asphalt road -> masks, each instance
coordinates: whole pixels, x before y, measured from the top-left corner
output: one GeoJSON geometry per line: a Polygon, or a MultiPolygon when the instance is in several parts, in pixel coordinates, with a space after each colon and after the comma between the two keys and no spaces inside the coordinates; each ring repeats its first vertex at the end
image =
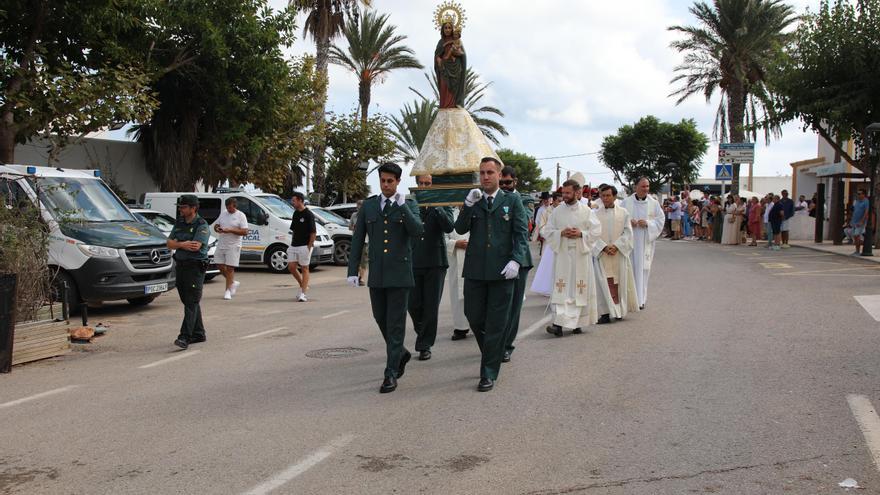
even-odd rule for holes
{"type": "Polygon", "coordinates": [[[880,404],[880,328],[867,309],[878,311],[869,298],[863,307],[854,297],[880,294],[880,265],[801,249],[772,252],[759,248],[664,241],[659,244],[647,309],[620,322],[557,339],[542,331],[547,299],[530,295],[524,304],[520,340],[512,362],[504,365],[495,390],[478,394],[479,355],[474,338],[450,342],[451,321],[446,300],[442,306],[440,335],[431,361],[411,361],[396,393],[379,395],[385,347],[370,315],[367,289],[346,287],[342,268],[326,267],[314,274],[311,301],[296,304],[293,278],[253,269],[240,273],[241,288],[235,300],[223,301],[221,280],[208,284],[203,304],[209,341],[182,352],[172,346],[183,310],[173,292],[144,309],[118,305],[92,311],[92,323],[109,323],[109,334],[67,356],[18,367],[0,380],[0,493],[82,494],[171,493],[533,494],[844,493],[837,483],[852,477],[869,493],[880,493],[880,474],[871,453],[872,404],[880,404]],[[344,347],[346,357],[308,357],[309,352],[344,347]]]}

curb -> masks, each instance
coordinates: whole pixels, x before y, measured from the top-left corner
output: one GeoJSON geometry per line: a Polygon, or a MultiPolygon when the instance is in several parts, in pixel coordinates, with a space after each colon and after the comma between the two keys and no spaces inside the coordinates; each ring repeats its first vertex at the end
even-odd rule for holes
{"type": "Polygon", "coordinates": [[[874,256],[872,257],[852,256],[848,254],[838,252],[820,248],[819,245],[811,245],[791,244],[792,247],[830,254],[839,256],[854,260],[861,260],[867,262],[880,264],[880,257],[874,256]]]}

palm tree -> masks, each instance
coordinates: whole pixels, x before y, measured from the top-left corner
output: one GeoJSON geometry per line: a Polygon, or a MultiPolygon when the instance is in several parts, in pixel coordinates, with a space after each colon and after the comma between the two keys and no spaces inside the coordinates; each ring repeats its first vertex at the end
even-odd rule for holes
{"type": "Polygon", "coordinates": [[[405,162],[408,163],[416,159],[432,124],[436,117],[438,108],[436,101],[428,100],[423,98],[415,101],[411,104],[407,103],[401,111],[400,117],[394,116],[389,117],[393,127],[391,131],[397,142],[397,151],[405,162]]]}
{"type": "MultiPolygon", "coordinates": [[[[490,106],[479,106],[479,102],[485,95],[486,90],[492,83],[480,83],[478,74],[468,67],[466,76],[465,93],[465,108],[485,136],[496,145],[500,144],[496,133],[506,137],[509,133],[502,124],[493,119],[489,114],[504,118],[504,114],[500,109],[490,106]]],[[[434,101],[439,101],[438,83],[436,73],[431,77],[426,72],[425,77],[428,81],[433,93],[434,101]]],[[[414,88],[409,88],[424,100],[429,100],[414,88]]]]}
{"type": "MultiPolygon", "coordinates": [[[[316,71],[326,82],[328,78],[328,63],[331,40],[341,34],[347,18],[356,22],[359,14],[357,7],[359,3],[367,6],[371,5],[371,0],[288,0],[288,5],[298,11],[308,13],[304,25],[304,35],[311,37],[316,44],[316,71]]],[[[313,162],[315,189],[319,193],[324,191],[324,160],[326,148],[325,142],[321,141],[314,151],[313,162]]],[[[316,124],[317,128],[323,128],[325,123],[325,108],[323,104],[320,111],[316,113],[316,124]]],[[[326,103],[326,86],[322,100],[326,103]]]]}
{"type": "MultiPolygon", "coordinates": [[[[714,0],[711,6],[700,0],[689,9],[699,22],[699,26],[671,26],[669,30],[682,33],[686,36],[670,45],[685,54],[684,62],[675,68],[677,74],[672,83],[682,82],[681,87],[669,95],[677,97],[676,105],[701,92],[709,103],[718,90],[722,98],[717,109],[713,135],[722,142],[745,143],[747,131],[751,140],[756,140],[758,123],[774,115],[771,92],[765,83],[766,70],[790,36],[784,32],[797,18],[792,7],[779,0],[714,0]]],[[[782,132],[778,126],[764,125],[765,140],[769,142],[771,135],[778,138],[782,132]]],[[[739,191],[739,164],[734,164],[733,171],[732,192],[739,191]]]]}
{"type": "Polygon", "coordinates": [[[372,86],[381,81],[393,70],[411,68],[420,69],[424,68],[414,57],[414,51],[401,43],[407,36],[395,34],[395,26],[387,25],[388,15],[366,12],[360,24],[351,18],[342,30],[348,44],[348,50],[344,51],[334,44],[330,50],[330,62],[349,70],[358,78],[359,88],[359,101],[362,122],[367,120],[372,86]]]}

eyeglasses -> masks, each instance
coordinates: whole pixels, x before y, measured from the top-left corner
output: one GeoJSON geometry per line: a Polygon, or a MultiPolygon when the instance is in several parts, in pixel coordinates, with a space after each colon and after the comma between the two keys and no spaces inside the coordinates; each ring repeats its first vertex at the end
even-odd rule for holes
{"type": "Polygon", "coordinates": [[[499,184],[502,185],[512,185],[514,182],[514,180],[510,179],[512,180],[499,180],[499,184]]]}

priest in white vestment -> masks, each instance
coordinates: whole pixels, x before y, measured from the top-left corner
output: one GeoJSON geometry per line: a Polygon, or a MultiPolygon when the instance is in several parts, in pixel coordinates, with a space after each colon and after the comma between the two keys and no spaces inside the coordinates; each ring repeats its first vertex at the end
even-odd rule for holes
{"type": "Polygon", "coordinates": [[[578,201],[576,192],[581,187],[576,181],[570,180],[563,184],[563,203],[553,211],[546,226],[542,230],[542,234],[554,255],[553,286],[551,301],[553,308],[553,324],[547,327],[547,331],[557,336],[562,336],[563,327],[573,329],[575,333],[581,333],[581,327],[597,323],[598,319],[596,284],[593,268],[592,250],[595,243],[601,234],[601,227],[592,210],[578,201]]]}
{"type": "MultiPolygon", "coordinates": [[[[547,245],[546,241],[541,241],[541,257],[529,291],[548,297],[552,294],[553,282],[553,262],[554,258],[552,249],[547,245]]],[[[536,229],[543,240],[542,230],[547,224],[554,209],[558,207],[560,203],[561,194],[555,192],[552,196],[552,204],[544,210],[538,220],[538,224],[536,229]]]]}
{"type": "Polygon", "coordinates": [[[655,248],[655,244],[663,229],[665,221],[665,215],[659,202],[649,195],[649,181],[645,178],[641,178],[636,182],[635,193],[627,197],[623,203],[623,207],[629,212],[634,234],[633,243],[633,250],[630,257],[633,267],[637,295],[640,309],[644,309],[646,303],[648,284],[655,248]]]}
{"type": "MultiPolygon", "coordinates": [[[[465,254],[470,233],[459,234],[454,230],[446,236],[446,244],[449,267],[447,271],[447,294],[453,318],[453,331],[452,340],[460,340],[466,338],[469,330],[469,325],[464,313],[463,277],[462,276],[465,254]]],[[[458,209],[455,214],[456,219],[458,215],[458,209]]]]}
{"type": "Polygon", "coordinates": [[[611,323],[611,317],[621,321],[629,312],[637,311],[639,307],[630,255],[633,248],[633,230],[628,212],[622,207],[617,205],[617,188],[611,185],[602,185],[600,189],[600,201],[595,212],[601,227],[601,235],[594,246],[593,252],[597,282],[599,324],[611,323]]]}

